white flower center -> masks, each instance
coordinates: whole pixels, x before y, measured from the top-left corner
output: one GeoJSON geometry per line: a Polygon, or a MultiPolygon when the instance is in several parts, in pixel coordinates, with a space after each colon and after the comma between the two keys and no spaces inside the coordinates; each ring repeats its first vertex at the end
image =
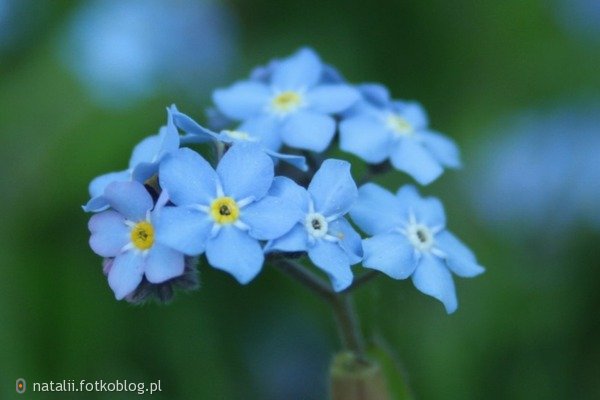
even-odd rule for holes
{"type": "Polygon", "coordinates": [[[286,115],[295,111],[304,105],[304,99],[302,93],[295,91],[284,91],[278,93],[272,98],[271,103],[271,111],[281,116],[286,115]]]}
{"type": "Polygon", "coordinates": [[[399,137],[403,137],[412,135],[414,131],[414,127],[403,117],[397,114],[389,114],[386,119],[386,126],[393,132],[395,136],[399,137]]]}
{"type": "Polygon", "coordinates": [[[406,229],[405,235],[409,240],[412,245],[419,251],[429,251],[435,245],[434,237],[433,233],[430,228],[426,226],[421,224],[414,223],[409,225],[406,229]]]}
{"type": "Polygon", "coordinates": [[[317,238],[322,238],[327,234],[328,230],[328,223],[326,219],[322,214],[318,213],[311,213],[306,216],[305,221],[305,225],[306,229],[310,236],[317,238]]]}

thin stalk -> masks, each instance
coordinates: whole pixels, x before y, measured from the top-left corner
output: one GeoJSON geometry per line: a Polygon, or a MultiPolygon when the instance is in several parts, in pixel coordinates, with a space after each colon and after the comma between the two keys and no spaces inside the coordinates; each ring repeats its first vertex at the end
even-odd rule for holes
{"type": "Polygon", "coordinates": [[[381,274],[376,270],[371,270],[356,278],[351,285],[342,292],[343,293],[348,293],[353,291],[364,285],[381,274]]]}

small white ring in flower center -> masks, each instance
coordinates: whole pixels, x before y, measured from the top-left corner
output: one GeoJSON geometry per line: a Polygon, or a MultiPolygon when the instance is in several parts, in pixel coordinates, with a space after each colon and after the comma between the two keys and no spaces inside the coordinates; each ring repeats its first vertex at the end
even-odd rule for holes
{"type": "Polygon", "coordinates": [[[328,230],[328,223],[326,219],[322,214],[318,213],[311,213],[306,216],[305,221],[305,226],[307,231],[312,237],[317,238],[322,238],[327,234],[328,230]]]}
{"type": "Polygon", "coordinates": [[[418,250],[423,251],[429,251],[433,246],[435,242],[433,233],[427,226],[420,224],[412,224],[407,227],[406,232],[406,236],[409,240],[412,245],[418,250]]]}
{"type": "Polygon", "coordinates": [[[414,131],[412,124],[400,115],[396,114],[389,114],[386,119],[386,124],[388,128],[392,130],[395,136],[399,137],[406,136],[410,136],[414,131]]]}

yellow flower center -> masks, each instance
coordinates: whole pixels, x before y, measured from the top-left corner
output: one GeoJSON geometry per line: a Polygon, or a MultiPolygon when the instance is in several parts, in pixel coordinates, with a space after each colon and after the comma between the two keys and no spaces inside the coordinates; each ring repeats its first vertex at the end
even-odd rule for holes
{"type": "Polygon", "coordinates": [[[131,232],[131,240],[134,246],[140,250],[146,250],[150,249],[153,245],[154,241],[154,229],[151,223],[146,221],[137,223],[132,229],[131,232]]]}
{"type": "Polygon", "coordinates": [[[228,136],[233,139],[235,140],[246,141],[255,141],[255,139],[251,135],[246,132],[235,130],[224,130],[223,132],[228,136]]]}
{"type": "Polygon", "coordinates": [[[290,91],[284,91],[275,96],[272,101],[272,106],[275,111],[279,113],[286,113],[290,112],[294,110],[300,106],[302,102],[302,96],[298,92],[290,91]]]}
{"type": "Polygon", "coordinates": [[[414,129],[412,125],[404,118],[396,114],[390,114],[387,119],[387,126],[394,131],[395,134],[399,136],[406,136],[412,134],[414,129]]]}
{"type": "Polygon", "coordinates": [[[210,212],[212,217],[217,223],[222,224],[230,224],[236,222],[239,217],[239,208],[237,204],[233,198],[224,196],[218,198],[213,201],[210,207],[210,212]]]}

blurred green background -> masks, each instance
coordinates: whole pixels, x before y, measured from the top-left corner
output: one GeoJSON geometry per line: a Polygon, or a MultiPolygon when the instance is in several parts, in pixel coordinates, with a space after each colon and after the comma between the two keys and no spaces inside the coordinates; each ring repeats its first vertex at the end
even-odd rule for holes
{"type": "MultiPolygon", "coordinates": [[[[339,68],[350,82],[377,81],[388,85],[395,97],[420,100],[429,112],[433,127],[453,137],[462,148],[465,169],[448,173],[422,192],[440,197],[446,205],[450,229],[468,243],[488,272],[473,280],[456,279],[460,307],[449,317],[438,302],[417,292],[411,283],[380,279],[358,292],[356,299],[367,336],[385,342],[405,368],[413,394],[419,399],[467,399],[600,398],[600,265],[597,248],[600,230],[581,218],[555,235],[547,235],[544,222],[535,226],[532,234],[520,235],[521,221],[510,221],[498,229],[474,211],[479,187],[468,178],[485,166],[486,155],[476,157],[480,144],[490,141],[500,120],[530,109],[551,110],[562,105],[585,104],[600,99],[600,14],[585,11],[586,1],[485,0],[355,1],[216,1],[202,23],[192,20],[186,31],[168,30],[159,18],[151,34],[167,42],[165,56],[154,38],[147,51],[173,64],[156,66],[142,90],[121,87],[109,78],[128,69],[121,64],[88,70],[80,66],[91,53],[100,59],[127,40],[128,29],[148,17],[149,3],[131,2],[141,10],[118,28],[111,29],[111,2],[0,0],[0,183],[3,208],[0,235],[0,399],[19,398],[14,390],[16,378],[38,381],[116,379],[145,382],[160,380],[163,392],[152,396],[158,399],[326,399],[328,362],[339,346],[331,311],[304,289],[269,267],[249,286],[240,286],[226,274],[201,266],[201,290],[177,296],[171,304],[138,307],[115,301],[101,270],[101,261],[88,247],[87,215],[79,207],[88,200],[87,185],[94,176],[125,167],[133,145],[165,123],[165,106],[172,103],[199,120],[210,101],[210,90],[246,76],[253,66],[291,53],[304,44],[313,46],[327,62],[339,68]],[[115,34],[109,44],[81,51],[87,37],[115,34]],[[95,14],[105,16],[104,31],[92,23],[95,14]],[[209,46],[218,48],[209,59],[197,58],[209,46]],[[190,74],[185,83],[179,82],[178,67],[190,74]],[[195,32],[195,27],[207,27],[217,33],[195,32]],[[96,73],[109,76],[90,84],[96,73]],[[212,29],[210,22],[226,21],[212,29]]],[[[96,393],[28,393],[22,397],[57,399],[130,399],[136,394],[96,393]]],[[[393,188],[410,179],[398,173],[386,176],[382,182],[393,188]]],[[[167,8],[177,9],[207,2],[172,1],[167,8]]],[[[140,77],[145,70],[132,68],[131,79],[140,77]]],[[[162,11],[150,18],[169,17],[162,11]]],[[[566,181],[561,190],[572,191],[566,181]]],[[[591,212],[597,214],[599,198],[591,212]]],[[[600,135],[598,125],[589,129],[600,135]]]]}

